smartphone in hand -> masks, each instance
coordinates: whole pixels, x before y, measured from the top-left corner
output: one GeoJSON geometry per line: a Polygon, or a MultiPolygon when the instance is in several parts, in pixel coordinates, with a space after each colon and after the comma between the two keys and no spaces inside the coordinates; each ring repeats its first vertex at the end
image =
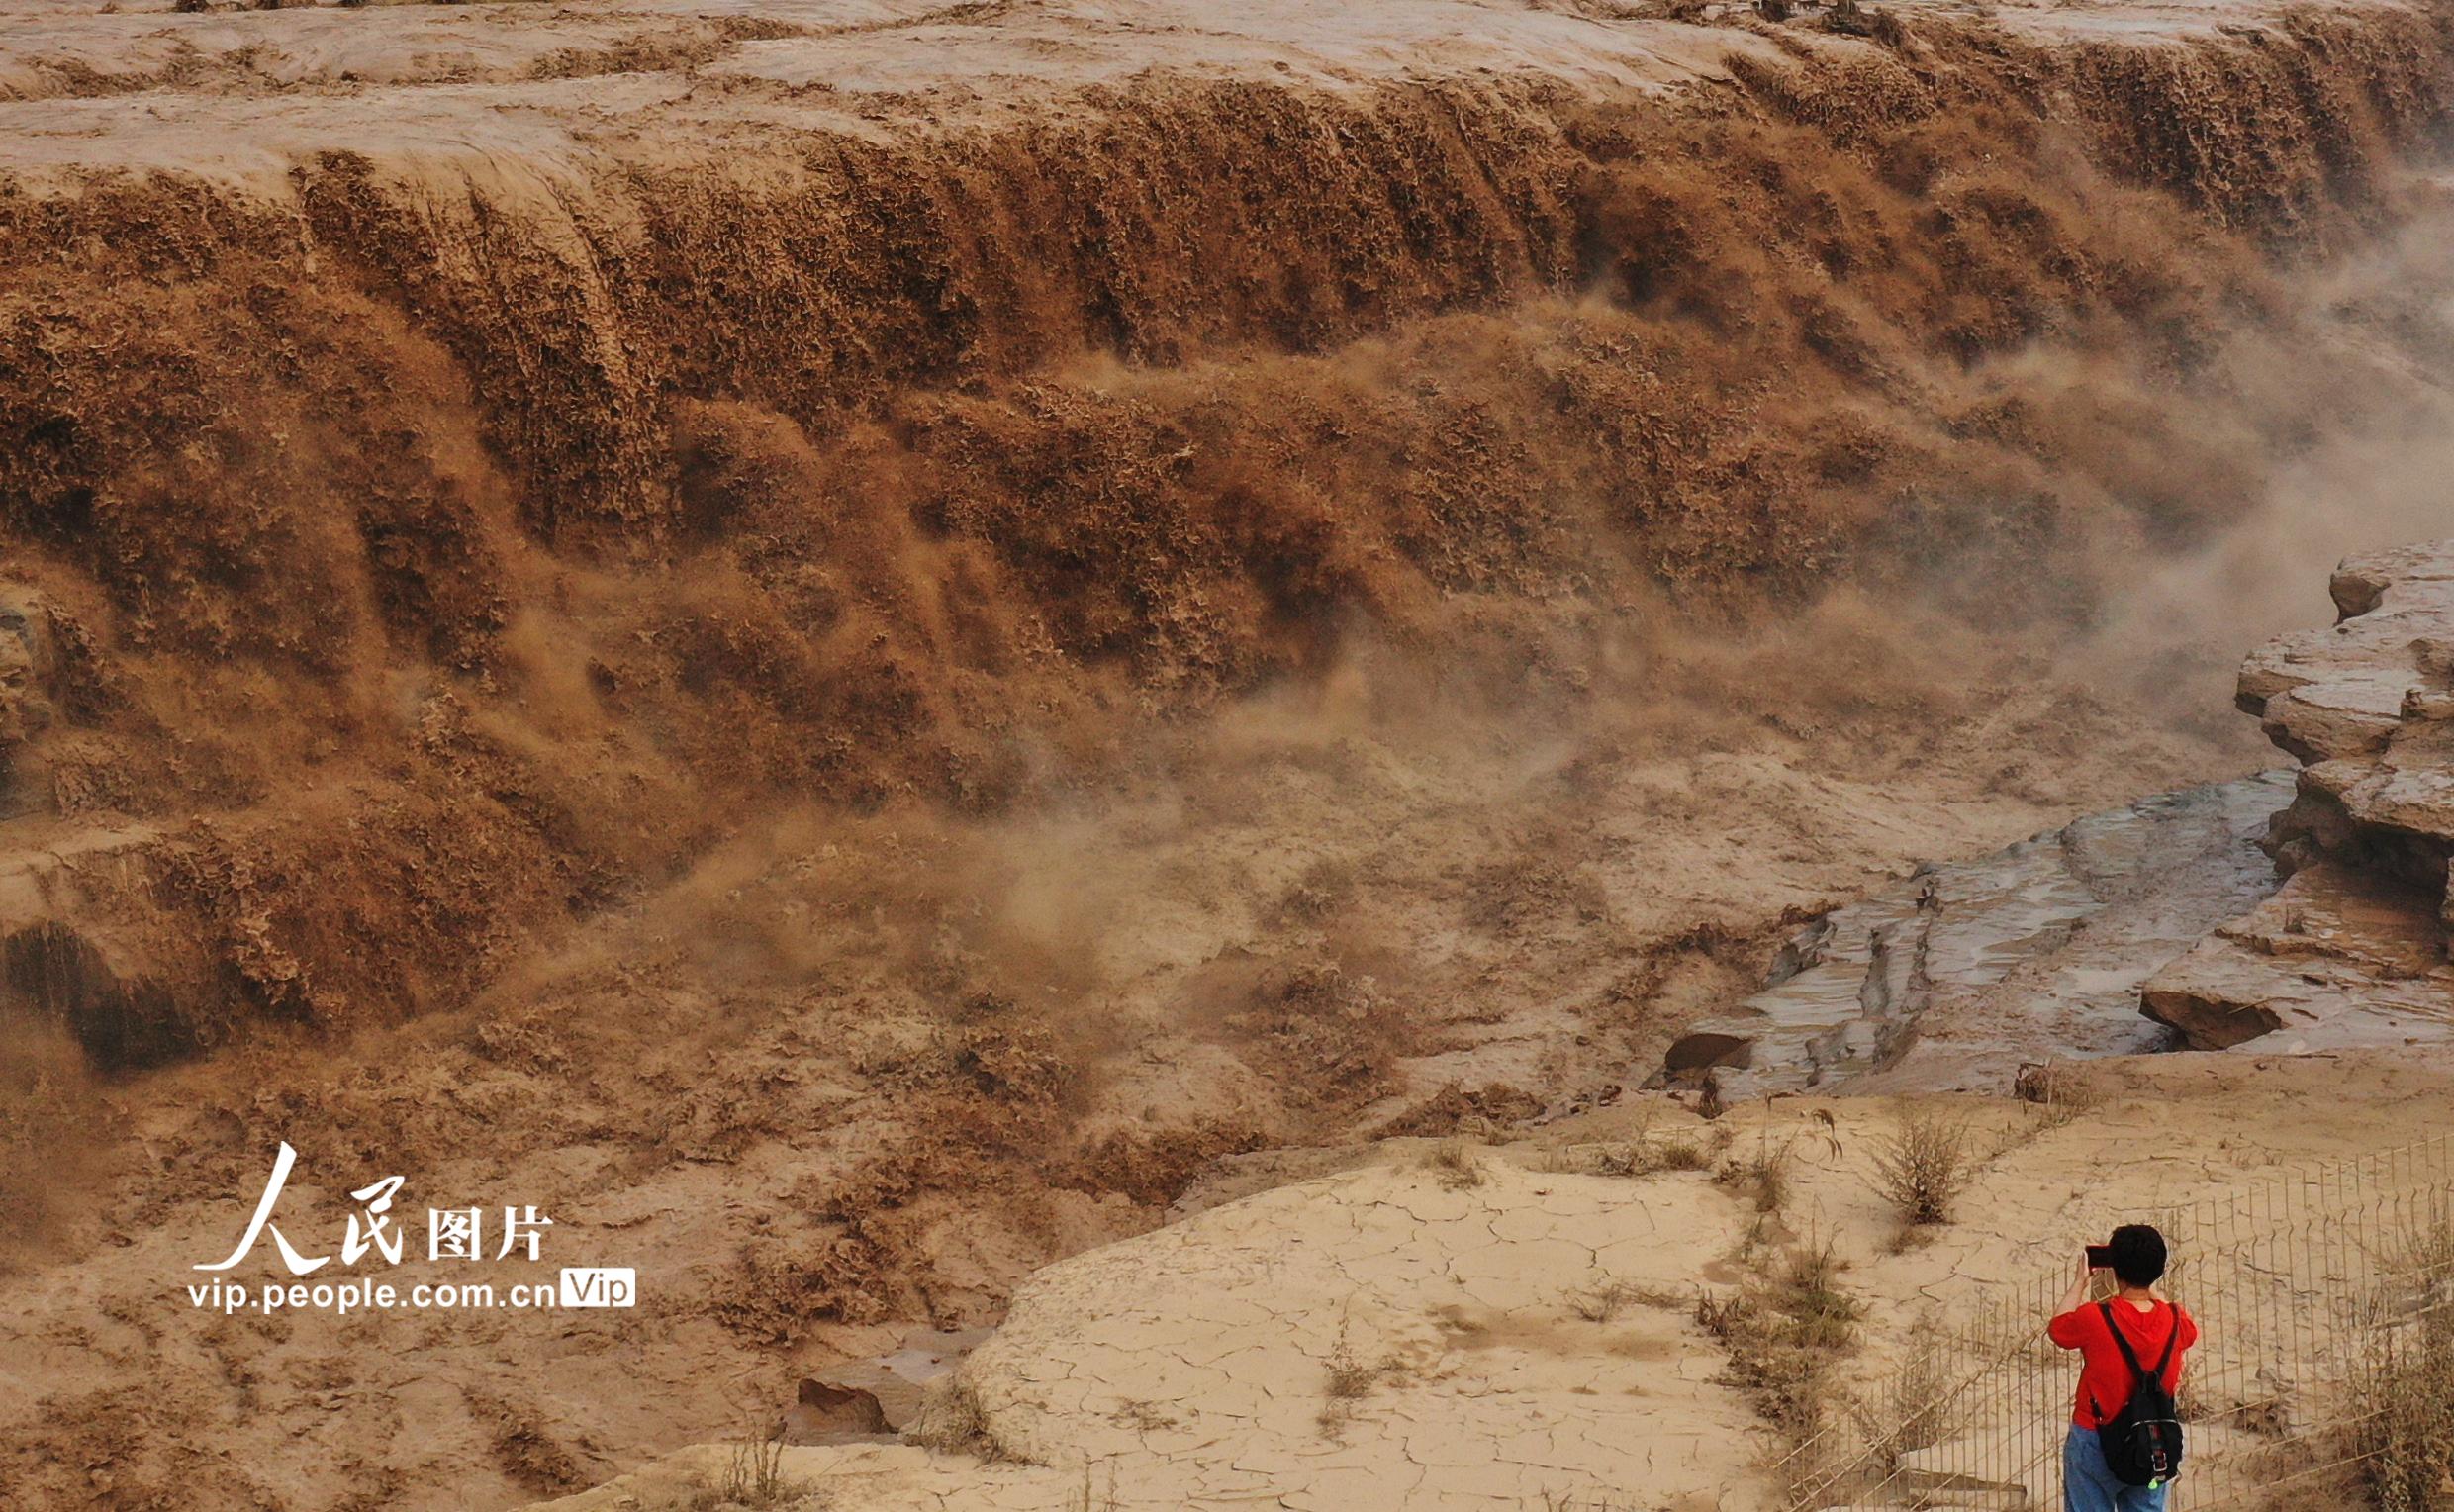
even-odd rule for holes
{"type": "Polygon", "coordinates": [[[2088,1266],[2093,1270],[2110,1270],[2113,1264],[2112,1247],[2108,1244],[2092,1244],[2085,1247],[2085,1255],[2088,1266]]]}

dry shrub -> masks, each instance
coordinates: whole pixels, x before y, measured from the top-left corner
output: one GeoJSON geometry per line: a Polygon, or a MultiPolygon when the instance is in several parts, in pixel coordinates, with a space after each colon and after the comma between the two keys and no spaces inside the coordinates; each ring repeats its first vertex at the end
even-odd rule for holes
{"type": "Polygon", "coordinates": [[[2363,1458],[2370,1490],[2382,1512],[2445,1512],[2454,1506],[2454,1222],[2442,1217],[2408,1237],[2393,1269],[2407,1290],[2386,1304],[2401,1319],[2382,1331],[2350,1388],[2353,1452],[2363,1458]]]}
{"type": "Polygon", "coordinates": [[[1896,1131],[1879,1143],[1875,1156],[1876,1187],[1893,1205],[1907,1228],[1949,1223],[1952,1205],[1976,1164],[1968,1123],[1922,1111],[1907,1116],[1896,1131]]]}
{"type": "Polygon", "coordinates": [[[2454,1505],[2454,1340],[2443,1326],[2429,1330],[2431,1336],[2394,1353],[2376,1366],[2363,1380],[2356,1410],[2365,1416],[2360,1437],[2367,1460],[2369,1488],[2382,1512],[2441,1512],[2454,1505]]]}
{"type": "Polygon", "coordinates": [[[2015,1080],[2015,1093],[2022,1102],[2036,1109],[2041,1128],[2059,1128],[2103,1104],[2103,1094],[2083,1079],[2069,1063],[2043,1062],[2021,1066],[2015,1080]]]}
{"type": "Polygon", "coordinates": [[[822,1512],[836,1504],[832,1492],[784,1474],[782,1461],[784,1445],[781,1433],[744,1430],[729,1442],[726,1465],[715,1483],[701,1487],[686,1505],[689,1512],[822,1512]]]}

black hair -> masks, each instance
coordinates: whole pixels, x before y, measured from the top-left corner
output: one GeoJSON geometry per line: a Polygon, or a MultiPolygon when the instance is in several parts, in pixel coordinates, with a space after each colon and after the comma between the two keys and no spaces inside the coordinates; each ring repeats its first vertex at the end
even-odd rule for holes
{"type": "Polygon", "coordinates": [[[2139,1287],[2151,1285],[2165,1274],[2168,1255],[2166,1242],[2158,1230],[2150,1225],[2131,1224],[2119,1227],[2112,1234],[2109,1246],[2112,1268],[2118,1279],[2124,1285],[2139,1287]]]}

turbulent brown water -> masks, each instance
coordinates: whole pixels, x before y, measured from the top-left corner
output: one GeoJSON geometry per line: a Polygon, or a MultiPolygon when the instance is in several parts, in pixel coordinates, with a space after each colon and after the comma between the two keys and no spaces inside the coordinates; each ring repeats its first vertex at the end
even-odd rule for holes
{"type": "MultiPolygon", "coordinates": [[[[1734,22],[1726,79],[1665,97],[1503,72],[1342,88],[1153,73],[990,119],[833,136],[727,124],[720,154],[674,117],[577,159],[457,174],[333,142],[288,158],[275,191],[163,169],[0,176],[0,548],[27,664],[11,687],[4,962],[17,1008],[0,1194],[44,1298],[0,1404],[0,1451],[60,1505],[472,1504],[576,1484],[733,1413],[719,1380],[877,1342],[872,1325],[979,1322],[1031,1264],[1148,1223],[1217,1154],[1528,1112],[1581,1092],[1747,987],[1788,922],[1924,854],[1979,851],[2081,809],[2247,766],[2214,676],[2274,614],[2262,567],[2438,507],[2377,452],[2441,430],[2449,365],[2441,188],[2410,170],[2446,120],[2448,37],[2432,9],[2269,17],[2243,36],[2044,46],[1981,22],[1886,20],[1872,37],[1734,22]],[[522,1323],[422,1346],[430,1383],[379,1424],[306,1415],[367,1383],[369,1334],[144,1315],[282,1137],[339,1179],[381,1166],[534,1184],[666,1277],[652,1336],[582,1331],[540,1386],[522,1323]],[[665,1393],[653,1411],[609,1400],[644,1370],[665,1393]],[[296,1460],[217,1460],[232,1435],[296,1460]]],[[[173,77],[103,83],[54,65],[29,75],[83,109],[173,77]]]]}

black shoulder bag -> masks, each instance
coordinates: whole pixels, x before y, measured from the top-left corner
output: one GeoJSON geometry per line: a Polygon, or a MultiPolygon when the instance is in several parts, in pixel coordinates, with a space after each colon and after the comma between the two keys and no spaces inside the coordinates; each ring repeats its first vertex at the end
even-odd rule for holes
{"type": "Polygon", "coordinates": [[[2126,1405],[2099,1429],[2104,1457],[2115,1477],[2126,1485],[2157,1488],[2174,1479],[2183,1461],[2183,1431],[2172,1395],[2165,1387],[2165,1372],[2178,1346],[2183,1321],[2176,1307],[2164,1353],[2153,1371],[2145,1370],[2115,1317],[2111,1301],[2098,1304],[2108,1327],[2135,1381],[2126,1405]]]}

